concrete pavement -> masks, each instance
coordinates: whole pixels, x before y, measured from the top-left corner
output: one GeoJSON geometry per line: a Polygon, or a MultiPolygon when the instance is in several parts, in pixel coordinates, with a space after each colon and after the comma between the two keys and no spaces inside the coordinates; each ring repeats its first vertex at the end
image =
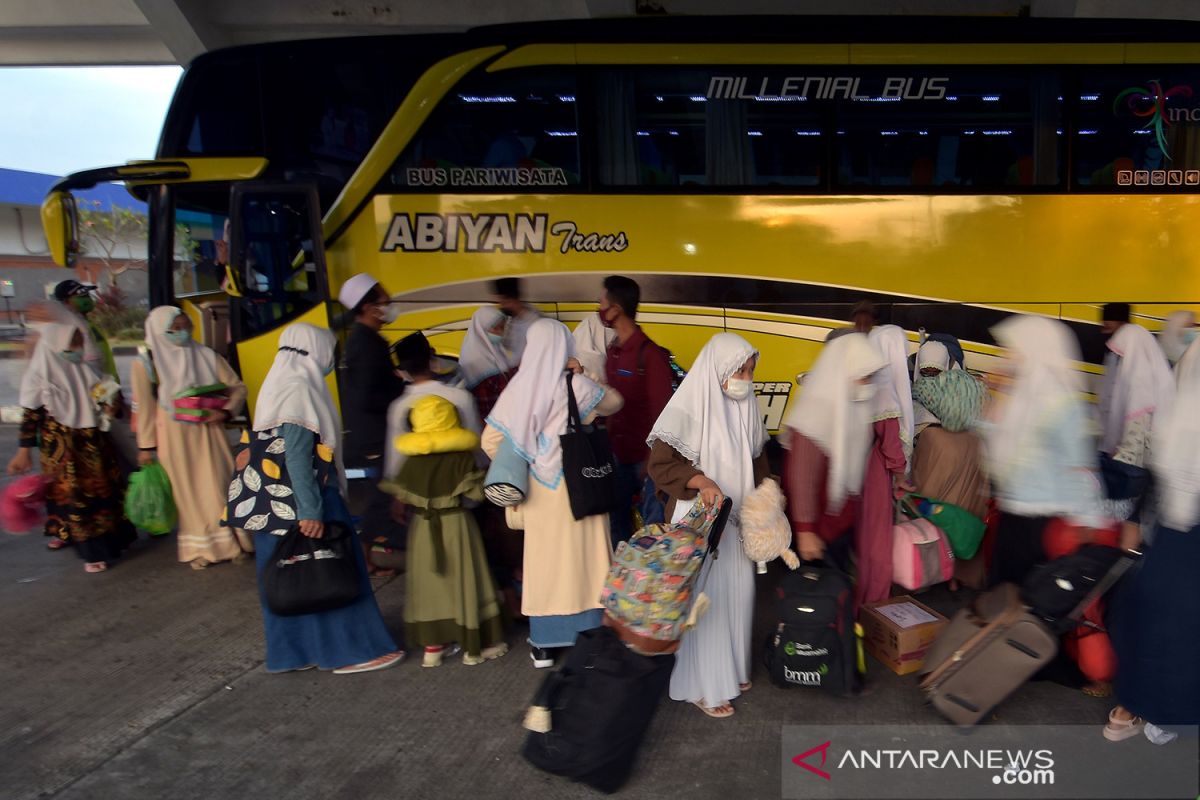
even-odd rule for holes
{"type": "MultiPolygon", "coordinates": [[[[270,676],[263,669],[263,645],[253,566],[225,564],[198,573],[176,562],[173,538],[140,542],[122,562],[105,574],[89,575],[71,551],[48,552],[41,536],[0,535],[0,796],[13,800],[60,798],[64,800],[238,800],[245,798],[392,800],[397,797],[571,798],[601,795],[530,768],[519,756],[524,709],[544,674],[532,669],[521,630],[512,632],[510,656],[478,667],[464,667],[456,659],[433,671],[419,668],[419,658],[382,673],[343,677],[314,671],[270,676]]],[[[923,704],[913,676],[899,678],[869,659],[871,694],[857,699],[838,699],[813,691],[776,689],[758,666],[752,690],[736,703],[736,716],[712,721],[687,704],[663,701],[624,798],[779,798],[781,725],[833,722],[868,724],[938,723],[940,718],[923,704]]],[[[1010,723],[1096,723],[1098,735],[1110,703],[1049,683],[1033,683],[1000,707],[996,719],[1010,723]]],[[[400,628],[404,580],[376,580],[376,594],[390,627],[400,628]]],[[[755,641],[760,643],[770,621],[770,575],[761,577],[755,641]]],[[[0,427],[0,456],[7,460],[15,443],[15,428],[0,427]]],[[[948,593],[931,593],[921,598],[945,613],[955,606],[948,593]]]]}

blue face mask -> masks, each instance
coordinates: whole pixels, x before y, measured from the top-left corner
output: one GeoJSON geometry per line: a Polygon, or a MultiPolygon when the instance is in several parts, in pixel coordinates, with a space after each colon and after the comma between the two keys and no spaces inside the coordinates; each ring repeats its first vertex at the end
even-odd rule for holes
{"type": "Polygon", "coordinates": [[[188,330],[176,330],[172,329],[165,333],[166,338],[172,343],[178,346],[185,346],[191,339],[191,332],[188,330]]]}
{"type": "Polygon", "coordinates": [[[83,360],[83,352],[76,350],[69,350],[67,351],[63,351],[58,355],[66,361],[73,364],[81,364],[83,360]]]}
{"type": "Polygon", "coordinates": [[[1185,346],[1190,346],[1196,339],[1200,333],[1200,329],[1194,328],[1188,328],[1182,334],[1182,341],[1185,346]]]}
{"type": "Polygon", "coordinates": [[[504,338],[503,334],[499,334],[491,332],[487,332],[487,337],[492,343],[498,345],[502,343],[504,338]]]}

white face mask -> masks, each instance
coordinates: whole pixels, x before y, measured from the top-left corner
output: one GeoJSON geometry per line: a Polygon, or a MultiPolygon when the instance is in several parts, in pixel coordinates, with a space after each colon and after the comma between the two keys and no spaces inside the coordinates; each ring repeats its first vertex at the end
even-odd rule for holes
{"type": "Polygon", "coordinates": [[[389,302],[389,304],[377,310],[377,314],[380,320],[386,324],[391,324],[397,319],[400,311],[398,305],[389,302]]]}
{"type": "Polygon", "coordinates": [[[853,399],[856,402],[865,402],[870,400],[874,397],[876,388],[873,384],[867,384],[863,385],[856,385],[854,390],[853,399]]]}
{"type": "Polygon", "coordinates": [[[736,401],[742,400],[748,397],[751,393],[753,389],[753,383],[748,380],[733,378],[727,380],[725,388],[723,390],[726,396],[736,401]]]}

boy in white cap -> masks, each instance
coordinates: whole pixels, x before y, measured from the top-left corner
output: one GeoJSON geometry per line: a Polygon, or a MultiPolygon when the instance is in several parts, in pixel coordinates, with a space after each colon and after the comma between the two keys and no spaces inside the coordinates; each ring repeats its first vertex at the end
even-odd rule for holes
{"type": "Polygon", "coordinates": [[[404,391],[405,383],[398,374],[392,361],[388,342],[380,332],[384,325],[395,320],[399,308],[391,304],[389,294],[374,277],[366,273],[359,273],[347,280],[339,292],[339,301],[350,311],[353,320],[346,343],[342,384],[342,410],[347,430],[345,438],[345,466],[367,469],[370,483],[362,516],[362,540],[369,549],[373,545],[396,551],[403,550],[405,545],[404,527],[394,520],[391,513],[392,497],[377,488],[382,475],[388,407],[404,391]]]}

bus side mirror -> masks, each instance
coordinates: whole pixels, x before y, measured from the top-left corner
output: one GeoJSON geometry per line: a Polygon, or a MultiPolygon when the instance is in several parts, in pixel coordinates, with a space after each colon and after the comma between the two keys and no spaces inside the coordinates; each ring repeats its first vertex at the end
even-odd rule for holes
{"type": "Polygon", "coordinates": [[[80,250],[78,238],[78,216],[75,198],[69,191],[54,191],[48,194],[41,207],[42,224],[53,261],[60,266],[69,267],[74,265],[80,250]]]}

